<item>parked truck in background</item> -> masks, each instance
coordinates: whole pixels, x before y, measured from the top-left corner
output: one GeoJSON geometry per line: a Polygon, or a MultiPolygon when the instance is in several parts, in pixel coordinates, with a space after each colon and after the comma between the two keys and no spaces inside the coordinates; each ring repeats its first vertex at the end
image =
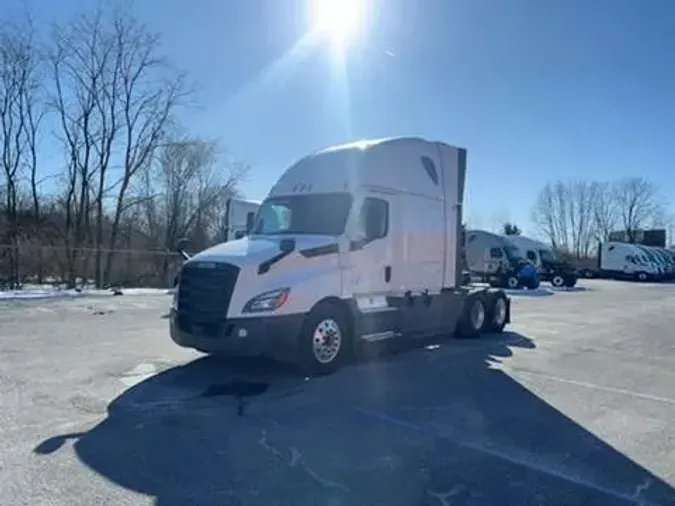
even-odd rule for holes
{"type": "Polygon", "coordinates": [[[549,282],[555,287],[572,287],[576,285],[577,279],[576,269],[569,263],[559,259],[551,246],[539,241],[520,235],[503,236],[508,241],[517,248],[521,256],[535,265],[538,271],[541,280],[549,282]]]}
{"type": "Polygon", "coordinates": [[[227,241],[239,239],[245,236],[253,228],[255,217],[260,206],[259,202],[233,198],[228,200],[226,207],[226,219],[224,233],[224,240],[227,241]]]}
{"type": "Polygon", "coordinates": [[[532,263],[528,262],[516,247],[503,236],[483,230],[467,230],[465,241],[465,251],[467,268],[470,273],[483,281],[488,282],[492,285],[513,289],[521,287],[536,289],[540,283],[536,268],[532,263]]]}
{"type": "Polygon", "coordinates": [[[643,249],[638,245],[630,243],[616,242],[608,242],[601,243],[599,251],[598,265],[599,263],[598,276],[613,279],[630,279],[639,281],[658,280],[662,277],[662,272],[658,265],[651,261],[643,249]]]}
{"type": "Polygon", "coordinates": [[[206,352],[239,355],[261,354],[296,362],[311,372],[327,372],[336,369],[365,343],[401,337],[412,339],[448,333],[474,338],[485,332],[500,332],[510,320],[510,300],[502,290],[462,286],[462,256],[460,234],[466,166],[466,150],[419,138],[395,138],[358,142],[324,149],[299,160],[284,172],[263,201],[249,236],[212,247],[188,259],[183,266],[170,314],[170,335],[177,344],[206,352]]]}

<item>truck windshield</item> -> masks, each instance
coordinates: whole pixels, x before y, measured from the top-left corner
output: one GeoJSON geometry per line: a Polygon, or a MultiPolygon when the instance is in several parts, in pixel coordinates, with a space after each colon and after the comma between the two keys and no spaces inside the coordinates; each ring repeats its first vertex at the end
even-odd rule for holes
{"type": "Polygon", "coordinates": [[[308,194],[277,197],[272,197],[265,200],[258,211],[256,222],[253,228],[252,234],[259,235],[293,234],[320,235],[343,235],[352,204],[352,196],[348,193],[331,193],[329,194],[308,194]]]}
{"type": "Polygon", "coordinates": [[[504,246],[503,248],[505,252],[507,257],[510,261],[514,261],[516,262],[520,260],[523,260],[523,258],[519,251],[517,247],[511,246],[504,246]]]}
{"type": "Polygon", "coordinates": [[[546,262],[552,262],[556,261],[556,258],[553,252],[549,250],[545,249],[539,249],[539,254],[542,260],[546,262]]]}

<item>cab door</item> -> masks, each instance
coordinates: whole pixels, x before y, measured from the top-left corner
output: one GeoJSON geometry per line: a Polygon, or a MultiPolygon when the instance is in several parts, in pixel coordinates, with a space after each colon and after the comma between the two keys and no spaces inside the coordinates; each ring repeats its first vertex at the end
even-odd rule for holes
{"type": "Polygon", "coordinates": [[[357,197],[347,232],[348,237],[343,264],[344,273],[343,284],[343,293],[356,299],[360,308],[368,308],[372,311],[387,307],[386,298],[391,292],[391,282],[395,267],[394,262],[394,253],[398,227],[397,226],[398,213],[396,207],[396,195],[373,191],[365,191],[357,197]]]}

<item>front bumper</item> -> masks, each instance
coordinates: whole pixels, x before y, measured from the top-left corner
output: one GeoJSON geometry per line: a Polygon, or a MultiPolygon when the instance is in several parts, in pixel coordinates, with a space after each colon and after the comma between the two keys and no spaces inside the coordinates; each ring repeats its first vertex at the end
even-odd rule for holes
{"type": "Polygon", "coordinates": [[[296,358],[297,342],[305,315],[300,314],[229,319],[217,322],[198,323],[190,320],[189,315],[180,314],[173,308],[170,312],[170,334],[173,341],[181,347],[193,348],[206,353],[216,353],[234,356],[255,356],[262,355],[281,360],[292,360],[296,358]]]}

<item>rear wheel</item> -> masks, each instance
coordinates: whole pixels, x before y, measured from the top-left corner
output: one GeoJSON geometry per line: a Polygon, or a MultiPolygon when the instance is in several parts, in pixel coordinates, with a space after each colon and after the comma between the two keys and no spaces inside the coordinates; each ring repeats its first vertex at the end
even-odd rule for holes
{"type": "Polygon", "coordinates": [[[574,287],[576,285],[577,281],[577,277],[574,275],[569,275],[564,278],[564,286],[570,288],[574,287]]]}
{"type": "Polygon", "coordinates": [[[539,288],[540,284],[540,280],[537,278],[529,278],[524,284],[524,286],[529,290],[535,290],[539,288]]]}
{"type": "Polygon", "coordinates": [[[476,338],[480,336],[486,324],[487,318],[486,302],[480,294],[473,294],[466,299],[458,325],[457,332],[457,336],[463,338],[476,338]]]}
{"type": "Polygon", "coordinates": [[[508,300],[506,296],[503,292],[499,291],[499,292],[490,293],[488,297],[488,317],[485,328],[486,332],[498,333],[502,332],[506,325],[508,320],[508,300]]]}
{"type": "Polygon", "coordinates": [[[353,342],[351,326],[344,308],[336,303],[325,303],[319,305],[311,311],[304,322],[299,340],[298,359],[298,364],[306,374],[328,374],[338,369],[347,362],[353,353],[353,342]]]}

